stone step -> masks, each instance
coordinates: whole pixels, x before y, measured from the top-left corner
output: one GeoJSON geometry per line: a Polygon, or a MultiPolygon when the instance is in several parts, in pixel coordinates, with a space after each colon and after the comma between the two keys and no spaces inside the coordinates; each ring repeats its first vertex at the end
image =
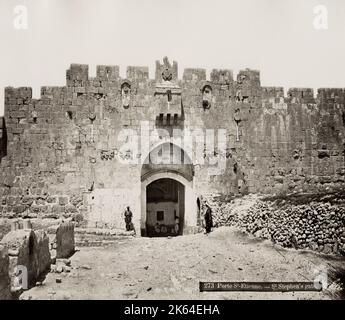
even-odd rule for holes
{"type": "Polygon", "coordinates": [[[91,234],[95,235],[114,236],[133,236],[134,232],[132,231],[126,231],[122,229],[117,229],[97,228],[80,228],[76,227],[75,230],[75,234],[91,234]]]}
{"type": "Polygon", "coordinates": [[[89,228],[75,228],[75,245],[80,247],[87,246],[91,247],[98,246],[105,246],[110,245],[124,239],[128,239],[128,238],[133,236],[135,234],[132,232],[128,232],[123,230],[111,229],[89,228]]]}

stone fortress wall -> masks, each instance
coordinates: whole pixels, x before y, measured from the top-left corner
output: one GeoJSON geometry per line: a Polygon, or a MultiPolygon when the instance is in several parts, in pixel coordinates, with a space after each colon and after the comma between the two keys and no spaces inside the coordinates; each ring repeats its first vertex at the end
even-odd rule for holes
{"type": "MultiPolygon", "coordinates": [[[[70,218],[87,221],[91,225],[103,225],[124,228],[121,212],[129,205],[134,213],[134,223],[139,229],[143,224],[141,217],[143,177],[151,172],[177,172],[189,185],[194,198],[190,198],[186,192],[186,213],[196,209],[195,198],[205,193],[233,194],[312,190],[329,185],[340,186],[345,182],[345,89],[318,89],[316,96],[311,88],[290,88],[285,96],[282,87],[261,87],[259,72],[247,69],[239,72],[235,79],[231,70],[213,70],[206,80],[206,69],[185,69],[181,80],[178,75],[177,62],[170,63],[166,57],[163,62],[157,61],[155,79],[149,79],[148,67],[128,67],[126,80],[119,77],[119,66],[97,66],[97,75],[93,78],[89,77],[88,65],[72,64],[66,73],[66,87],[42,87],[40,99],[32,99],[32,88],[26,87],[5,89],[5,116],[0,121],[0,216],[4,218],[26,217],[33,218],[70,218]],[[143,164],[128,164],[123,162],[132,154],[122,146],[133,137],[121,137],[122,129],[132,129],[134,140],[136,132],[141,132],[143,123],[151,130],[161,128],[169,130],[215,129],[216,142],[226,143],[226,150],[205,151],[204,159],[215,154],[226,162],[225,170],[220,174],[209,174],[209,166],[201,164],[195,158],[195,153],[185,151],[192,163],[188,167],[157,169],[152,166],[143,172],[143,164]],[[217,139],[218,129],[226,129],[226,137],[217,139]]],[[[193,211],[190,216],[186,215],[186,225],[196,225],[196,215],[193,211]]],[[[164,140],[158,136],[150,142],[150,152],[164,140]]],[[[139,153],[133,157],[148,157],[139,153]]],[[[141,141],[147,141],[146,136],[141,136],[141,141]]]]}

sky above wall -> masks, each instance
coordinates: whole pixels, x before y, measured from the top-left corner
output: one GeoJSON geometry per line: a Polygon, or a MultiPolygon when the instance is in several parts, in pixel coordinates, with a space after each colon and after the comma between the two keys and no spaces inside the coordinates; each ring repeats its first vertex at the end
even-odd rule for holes
{"type": "Polygon", "coordinates": [[[32,86],[34,91],[34,98],[40,98],[40,87],[45,85],[60,86],[65,85],[65,71],[71,63],[88,63],[90,76],[95,76],[97,64],[120,65],[120,76],[125,76],[127,65],[150,66],[150,78],[154,77],[155,61],[166,55],[179,63],[179,77],[182,78],[183,69],[189,67],[199,67],[206,68],[208,73],[214,68],[231,68],[235,74],[241,69],[246,68],[258,69],[261,73],[261,82],[263,86],[282,86],[286,89],[292,87],[345,87],[345,0],[238,0],[234,1],[224,0],[56,0],[0,0],[0,115],[3,114],[4,86],[32,86]],[[328,13],[328,29],[315,29],[314,22],[316,15],[313,10],[315,6],[320,4],[326,6],[328,13]],[[26,5],[28,14],[28,28],[23,30],[14,28],[14,20],[17,15],[13,9],[18,5],[26,5]]]}

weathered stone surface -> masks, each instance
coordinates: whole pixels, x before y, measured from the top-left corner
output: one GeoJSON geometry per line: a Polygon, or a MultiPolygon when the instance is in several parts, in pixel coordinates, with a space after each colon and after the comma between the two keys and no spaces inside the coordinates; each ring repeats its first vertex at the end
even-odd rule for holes
{"type": "Polygon", "coordinates": [[[38,274],[40,275],[44,274],[47,270],[49,270],[51,263],[51,257],[49,245],[49,239],[45,231],[43,230],[37,230],[35,231],[34,231],[37,241],[37,252],[36,252],[38,263],[38,274]]]}
{"type": "Polygon", "coordinates": [[[73,223],[65,222],[59,225],[56,230],[56,237],[55,241],[56,245],[56,258],[60,259],[61,258],[67,258],[71,256],[75,251],[74,225],[73,223]]]}
{"type": "Polygon", "coordinates": [[[0,300],[4,300],[11,299],[11,284],[9,274],[9,257],[7,251],[7,249],[2,245],[0,245],[0,300]]]}
{"type": "Polygon", "coordinates": [[[0,241],[11,229],[11,225],[9,221],[7,220],[9,219],[0,219],[0,241]]]}

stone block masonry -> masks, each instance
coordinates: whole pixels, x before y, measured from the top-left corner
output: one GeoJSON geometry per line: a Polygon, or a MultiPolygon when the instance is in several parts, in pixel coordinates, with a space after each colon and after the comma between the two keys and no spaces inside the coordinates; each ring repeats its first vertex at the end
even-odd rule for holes
{"type": "Polygon", "coordinates": [[[9,258],[7,250],[3,245],[0,245],[0,300],[10,300],[11,298],[10,284],[9,269],[9,258]]]}
{"type": "MultiPolygon", "coordinates": [[[[291,88],[285,97],[282,87],[261,87],[259,71],[247,69],[234,75],[230,69],[213,70],[208,80],[204,68],[186,68],[179,79],[177,62],[170,63],[167,58],[156,63],[155,79],[149,79],[148,67],[128,67],[126,79],[120,78],[118,66],[98,66],[96,78],[88,75],[88,65],[72,64],[66,74],[66,85],[61,87],[42,87],[40,99],[33,99],[31,87],[5,88],[5,115],[0,124],[0,218],[67,219],[91,227],[102,224],[106,228],[125,228],[122,212],[129,205],[133,213],[133,223],[137,232],[146,228],[145,180],[166,173],[180,181],[185,186],[185,209],[186,215],[183,227],[187,229],[197,224],[197,197],[206,193],[229,194],[293,192],[316,190],[330,186],[342,187],[345,181],[345,92],[343,88],[321,88],[315,93],[310,88],[291,88]],[[134,136],[121,139],[122,129],[128,129],[140,133],[144,121],[152,132],[162,127],[172,134],[173,129],[190,130],[197,128],[218,130],[226,129],[226,152],[213,151],[226,162],[225,170],[220,174],[209,174],[207,165],[197,163],[194,151],[190,155],[193,168],[187,178],[183,175],[187,170],[171,166],[160,168],[151,165],[142,176],[142,164],[125,164],[122,160],[134,156],[124,146],[124,142],[134,136]]],[[[149,145],[150,152],[163,141],[157,136],[149,145]]]]}
{"type": "Polygon", "coordinates": [[[0,161],[1,163],[1,159],[6,156],[7,144],[7,134],[5,125],[5,121],[4,117],[0,117],[0,161]]]}

